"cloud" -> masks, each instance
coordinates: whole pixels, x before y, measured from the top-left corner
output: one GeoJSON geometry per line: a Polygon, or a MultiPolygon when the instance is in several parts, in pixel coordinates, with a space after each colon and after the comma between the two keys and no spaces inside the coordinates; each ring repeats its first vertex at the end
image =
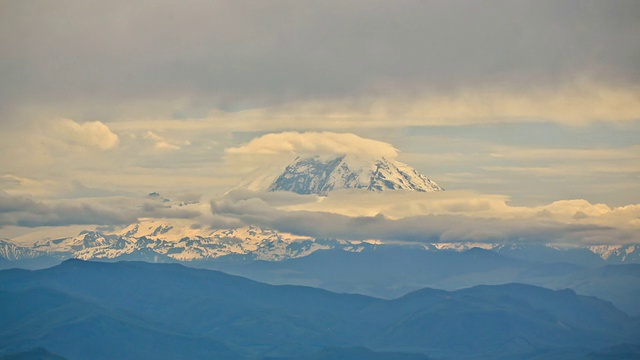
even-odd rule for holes
{"type": "Polygon", "coordinates": [[[34,200],[28,197],[16,196],[12,196],[0,191],[0,226],[7,225],[15,225],[27,227],[48,226],[61,226],[79,224],[98,224],[102,225],[121,224],[125,224],[136,222],[137,218],[134,213],[122,209],[114,208],[94,203],[90,204],[85,202],[59,202],[49,203],[34,200]]]}
{"type": "MultiPolygon", "coordinates": [[[[576,198],[612,204],[638,203],[640,111],[640,30],[637,19],[640,2],[575,0],[554,3],[532,0],[516,1],[354,1],[252,3],[252,12],[239,2],[189,0],[177,8],[174,0],[90,1],[51,4],[14,1],[3,4],[0,19],[0,47],[7,56],[0,57],[0,187],[12,196],[22,196],[50,207],[63,203],[41,200],[184,190],[223,194],[259,163],[297,153],[335,153],[347,151],[377,156],[398,157],[448,187],[509,195],[525,203],[546,204],[558,199],[576,198]]],[[[624,227],[634,210],[614,208],[599,216],[575,203],[565,204],[567,215],[554,208],[517,208],[505,197],[474,194],[468,200],[450,198],[426,199],[403,196],[403,201],[365,199],[355,195],[319,204],[307,199],[263,199],[271,206],[286,212],[304,211],[367,218],[383,213],[387,223],[421,215],[513,219],[516,213],[525,218],[573,224],[624,227]]],[[[106,207],[137,216],[170,216],[162,206],[145,206],[137,199],[106,207]]],[[[95,201],[75,199],[65,204],[72,206],[95,201]]],[[[234,223],[226,216],[210,223],[234,223]]]]}
{"type": "MultiPolygon", "coordinates": [[[[610,84],[588,80],[564,79],[560,84],[513,88],[500,82],[481,86],[460,86],[454,90],[447,88],[439,90],[416,90],[406,94],[401,92],[392,94],[384,93],[350,95],[338,98],[298,99],[272,104],[259,104],[232,111],[222,111],[211,106],[210,111],[185,118],[175,118],[172,110],[151,120],[143,115],[122,115],[126,120],[113,122],[119,129],[134,130],[152,128],[165,133],[180,131],[223,132],[318,132],[322,131],[360,134],[379,129],[398,129],[407,127],[488,125],[542,123],[550,123],[580,127],[609,122],[614,126],[640,122],[640,87],[636,84],[610,84]]],[[[160,146],[172,147],[181,146],[179,142],[158,139],[160,146]]],[[[290,144],[282,144],[279,148],[270,143],[269,149],[273,152],[285,152],[290,144]]],[[[141,103],[137,105],[142,108],[164,106],[160,101],[156,104],[141,103]]],[[[146,134],[148,140],[154,135],[146,134]]],[[[134,110],[136,114],[144,111],[134,110]]]]}
{"type": "Polygon", "coordinates": [[[282,154],[311,154],[330,155],[349,154],[378,157],[395,158],[398,154],[398,150],[390,144],[375,140],[363,138],[351,133],[317,132],[283,132],[281,133],[267,134],[252,140],[247,144],[237,147],[233,147],[226,150],[226,154],[239,155],[248,155],[257,154],[261,155],[282,154]]]}
{"type": "Polygon", "coordinates": [[[1,191],[0,192],[0,199],[3,201],[0,201],[0,213],[7,213],[11,212],[28,210],[33,209],[37,209],[38,205],[35,201],[27,197],[15,196],[11,196],[1,191]]]}
{"type": "Polygon", "coordinates": [[[140,218],[171,218],[176,219],[195,218],[202,215],[202,211],[196,206],[175,206],[161,201],[143,200],[131,198],[78,199],[74,200],[42,201],[36,200],[26,196],[14,196],[0,190],[0,227],[8,225],[27,227],[84,225],[125,225],[138,222],[140,218]]]}
{"type": "Polygon", "coordinates": [[[70,119],[60,119],[57,128],[61,137],[65,140],[71,143],[84,146],[97,148],[101,150],[107,150],[115,148],[119,142],[119,137],[108,128],[110,127],[99,121],[95,121],[80,123],[78,123],[70,119]]]}
{"type": "Polygon", "coordinates": [[[389,111],[403,119],[421,119],[431,124],[450,125],[459,125],[471,123],[484,123],[526,121],[553,121],[573,125],[579,125],[597,121],[634,121],[640,119],[640,98],[636,95],[640,89],[637,85],[615,86],[587,81],[569,81],[553,87],[526,88],[517,90],[503,87],[464,89],[455,94],[440,96],[427,96],[403,107],[402,104],[391,104],[389,111]]]}
{"type": "Polygon", "coordinates": [[[43,196],[50,196],[61,191],[59,183],[53,180],[39,180],[26,177],[22,177],[11,174],[8,174],[0,176],[0,189],[1,189],[8,194],[25,196],[30,195],[43,196]]]}
{"type": "Polygon", "coordinates": [[[575,243],[583,241],[585,234],[589,236],[589,240],[605,241],[620,240],[631,240],[627,238],[615,238],[616,232],[610,228],[592,225],[572,224],[563,224],[559,222],[530,219],[475,218],[462,215],[428,215],[414,216],[393,220],[381,214],[373,216],[349,216],[325,212],[303,211],[284,211],[271,208],[259,199],[249,199],[234,203],[211,203],[214,213],[229,216],[235,216],[246,224],[255,224],[298,235],[320,238],[333,238],[349,240],[363,240],[372,239],[386,241],[406,241],[430,243],[447,242],[489,242],[493,243],[512,242],[563,243],[575,243]]]}
{"type": "Polygon", "coordinates": [[[25,177],[21,177],[10,174],[0,176],[0,188],[7,194],[13,196],[20,196],[28,198],[85,198],[106,197],[129,194],[127,191],[116,192],[107,189],[88,186],[75,179],[71,179],[68,181],[61,181],[61,179],[47,179],[43,180],[25,177]]]}
{"type": "Polygon", "coordinates": [[[198,209],[190,206],[184,206],[163,198],[159,198],[153,199],[149,198],[136,208],[139,209],[138,216],[149,218],[161,218],[184,219],[194,219],[202,214],[198,209]]]}
{"type": "Polygon", "coordinates": [[[179,150],[185,145],[190,145],[190,141],[172,141],[151,131],[147,131],[143,136],[145,139],[150,140],[154,142],[154,147],[159,150],[179,150]]]}
{"type": "Polygon", "coordinates": [[[639,6],[636,2],[567,1],[552,4],[533,0],[516,2],[490,1],[479,3],[471,0],[455,2],[430,1],[392,2],[333,1],[301,4],[296,2],[252,3],[252,12],[246,12],[246,5],[231,1],[210,2],[193,0],[183,7],[176,7],[174,1],[143,1],[134,3],[118,0],[105,5],[97,1],[51,5],[10,2],[0,16],[0,34],[22,34],[2,37],[2,49],[11,56],[2,58],[2,83],[8,90],[2,101],[6,104],[55,99],[62,102],[84,101],[92,97],[96,103],[110,103],[128,99],[147,100],[151,98],[166,100],[196,95],[215,103],[218,108],[233,110],[292,101],[359,96],[373,93],[412,94],[423,90],[458,89],[506,82],[511,89],[558,83],[582,75],[611,84],[637,82],[640,77],[637,17],[639,6]]]}
{"type": "Polygon", "coordinates": [[[453,92],[418,91],[402,96],[386,95],[378,97],[372,96],[353,97],[292,102],[286,104],[270,106],[229,113],[218,113],[212,119],[224,120],[241,128],[247,127],[258,130],[297,129],[334,129],[377,128],[416,126],[460,126],[464,125],[527,122],[554,122],[575,126],[582,126],[596,122],[624,122],[640,120],[640,99],[637,95],[640,91],[638,85],[609,85],[600,83],[570,80],[556,86],[512,89],[503,85],[463,88],[453,92]]]}
{"type": "Polygon", "coordinates": [[[493,195],[474,194],[469,192],[450,192],[446,194],[426,194],[395,192],[391,195],[349,190],[332,197],[316,198],[312,196],[284,197],[275,195],[244,191],[232,192],[222,198],[211,200],[211,210],[214,215],[236,218],[244,223],[265,226],[284,232],[321,238],[325,237],[350,240],[373,239],[387,241],[411,241],[432,243],[445,242],[464,242],[468,241],[497,243],[512,242],[533,242],[565,245],[637,242],[636,234],[640,228],[640,205],[612,208],[602,204],[592,204],[584,200],[574,200],[560,201],[537,207],[521,207],[508,205],[507,198],[493,195]]]}

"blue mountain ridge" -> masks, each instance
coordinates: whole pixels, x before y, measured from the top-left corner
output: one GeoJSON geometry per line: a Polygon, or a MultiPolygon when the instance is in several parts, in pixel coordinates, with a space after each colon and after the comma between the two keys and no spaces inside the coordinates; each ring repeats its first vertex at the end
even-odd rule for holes
{"type": "Polygon", "coordinates": [[[68,359],[161,358],[206,359],[322,358],[332,354],[337,358],[443,358],[525,358],[531,354],[571,354],[579,356],[624,343],[640,343],[640,327],[638,321],[608,303],[593,297],[581,296],[570,290],[555,291],[523,284],[481,286],[455,291],[424,289],[393,300],[386,300],[360,295],[340,294],[304,286],[273,286],[216,271],[189,268],[176,264],[154,264],[138,262],[103,263],[68,260],[58,266],[38,271],[0,270],[0,356],[39,347],[68,359]]]}

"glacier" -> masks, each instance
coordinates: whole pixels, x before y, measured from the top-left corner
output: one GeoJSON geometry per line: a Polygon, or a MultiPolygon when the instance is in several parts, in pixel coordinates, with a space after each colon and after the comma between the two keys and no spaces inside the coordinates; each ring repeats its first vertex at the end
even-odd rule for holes
{"type": "Polygon", "coordinates": [[[267,191],[289,191],[301,194],[311,194],[326,195],[332,191],[342,189],[364,189],[372,191],[399,190],[405,190],[423,192],[443,191],[444,189],[436,183],[406,164],[397,161],[384,158],[372,159],[363,158],[352,155],[340,155],[335,157],[328,157],[316,156],[296,158],[294,162],[288,165],[285,169],[268,187],[267,191]]]}

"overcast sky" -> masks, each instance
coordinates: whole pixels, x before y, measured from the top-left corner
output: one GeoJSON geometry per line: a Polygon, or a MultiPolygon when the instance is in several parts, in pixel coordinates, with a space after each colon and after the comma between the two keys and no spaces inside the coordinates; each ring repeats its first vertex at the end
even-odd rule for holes
{"type": "MultiPolygon", "coordinates": [[[[273,210],[269,219],[238,213],[238,203],[220,197],[266,163],[280,164],[294,153],[308,151],[310,143],[326,143],[327,139],[352,139],[339,144],[350,151],[392,155],[430,177],[467,204],[492,198],[490,216],[502,219],[506,213],[533,214],[562,208],[552,227],[528,220],[504,226],[507,239],[515,232],[545,233],[568,224],[624,228],[619,241],[637,241],[640,187],[640,1],[170,1],[7,1],[0,4],[0,238],[41,226],[92,225],[124,225],[143,217],[185,217],[207,222],[220,215],[207,206],[225,201],[225,219],[264,221],[264,225],[278,227],[296,211],[266,202],[273,210]],[[207,215],[187,211],[171,213],[144,197],[153,190],[175,200],[200,200],[207,215]],[[292,145],[288,151],[265,151],[269,140],[292,145]],[[590,222],[579,216],[569,221],[577,213],[607,216],[590,222]],[[303,135],[306,145],[291,139],[303,135]]],[[[374,218],[377,225],[391,233],[413,228],[412,217],[442,213],[442,208],[392,215],[392,205],[380,209],[387,218],[374,218]]],[[[321,208],[303,200],[321,214],[347,217],[376,215],[341,211],[338,206],[321,208]]],[[[579,241],[584,229],[572,231],[568,241],[579,241]]],[[[386,204],[397,204],[397,199],[377,199],[386,204]]],[[[476,220],[468,223],[469,229],[479,229],[476,220]]],[[[476,216],[461,211],[454,216],[476,216]]]]}

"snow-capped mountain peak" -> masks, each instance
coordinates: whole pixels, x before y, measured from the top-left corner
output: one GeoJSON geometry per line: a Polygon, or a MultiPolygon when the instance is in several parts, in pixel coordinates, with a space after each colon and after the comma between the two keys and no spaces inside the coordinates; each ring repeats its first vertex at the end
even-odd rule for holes
{"type": "Polygon", "coordinates": [[[364,189],[372,191],[403,190],[426,192],[440,191],[445,190],[436,183],[406,164],[397,161],[384,158],[368,159],[352,155],[340,155],[332,157],[313,156],[309,157],[299,157],[292,163],[288,165],[285,169],[268,187],[268,191],[290,191],[302,194],[316,194],[325,195],[331,191],[342,189],[364,189]]]}
{"type": "MultiPolygon", "coordinates": [[[[224,256],[237,255],[259,260],[280,260],[303,256],[320,249],[327,249],[339,244],[351,246],[350,242],[328,241],[317,241],[312,238],[279,232],[271,229],[253,226],[249,226],[233,229],[213,229],[209,227],[194,227],[187,219],[174,219],[170,222],[157,220],[147,219],[118,230],[110,231],[83,231],[77,236],[55,239],[44,239],[33,244],[31,248],[20,248],[22,252],[30,251],[36,254],[51,254],[58,258],[103,259],[138,259],[142,254],[153,261],[160,259],[167,261],[193,261],[211,259],[224,256]]],[[[7,247],[0,240],[0,257],[13,258],[5,255],[7,247]]],[[[12,257],[19,258],[34,257],[26,253],[12,257]]],[[[14,254],[17,250],[10,249],[14,254]]]]}
{"type": "Polygon", "coordinates": [[[43,256],[45,253],[40,252],[36,250],[24,247],[19,246],[13,243],[6,239],[0,239],[0,257],[10,261],[22,259],[27,259],[34,258],[39,256],[43,256]]]}

